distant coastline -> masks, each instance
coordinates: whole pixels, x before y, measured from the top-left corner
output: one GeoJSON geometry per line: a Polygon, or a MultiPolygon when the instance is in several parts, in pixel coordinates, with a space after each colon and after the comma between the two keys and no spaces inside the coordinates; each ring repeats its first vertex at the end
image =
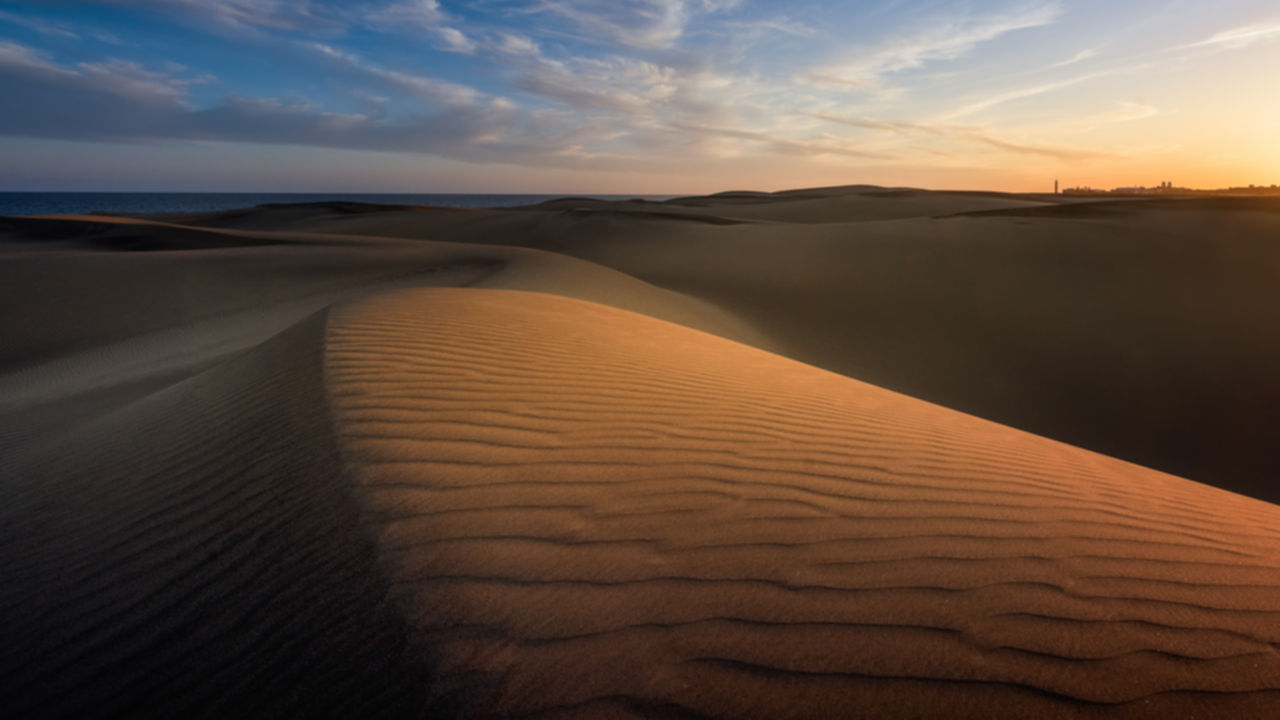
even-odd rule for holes
{"type": "MultiPolygon", "coordinates": [[[[98,212],[125,214],[151,214],[212,212],[272,204],[346,201],[396,205],[424,205],[465,208],[490,208],[528,205],[570,196],[570,194],[425,194],[317,193],[282,193],[88,192],[2,192],[0,196],[0,216],[60,214],[88,214],[98,212]]],[[[637,198],[651,200],[668,199],[676,195],[588,195],[572,194],[572,196],[609,200],[637,198]]]]}

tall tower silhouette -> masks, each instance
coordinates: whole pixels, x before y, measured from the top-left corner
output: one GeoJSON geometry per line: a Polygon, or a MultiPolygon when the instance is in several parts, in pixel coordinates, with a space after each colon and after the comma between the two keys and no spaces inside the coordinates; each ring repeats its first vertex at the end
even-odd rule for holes
{"type": "Polygon", "coordinates": [[[1059,181],[1055,178],[1054,185],[1054,195],[1059,194],[1059,181]]]}

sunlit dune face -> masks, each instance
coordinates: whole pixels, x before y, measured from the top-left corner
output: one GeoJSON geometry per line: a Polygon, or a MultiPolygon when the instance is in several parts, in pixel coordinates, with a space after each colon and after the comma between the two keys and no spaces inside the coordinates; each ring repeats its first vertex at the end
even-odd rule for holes
{"type": "Polygon", "coordinates": [[[330,325],[325,367],[344,455],[393,581],[393,596],[439,669],[430,690],[483,715],[516,715],[572,708],[660,707],[702,717],[854,716],[874,704],[887,716],[914,716],[958,703],[985,716],[1072,716],[1083,707],[1177,714],[1206,693],[1247,715],[1268,706],[1278,679],[1280,553],[1275,548],[1277,508],[996,425],[653,318],[555,296],[492,290],[445,289],[387,294],[339,312],[330,325]]]}

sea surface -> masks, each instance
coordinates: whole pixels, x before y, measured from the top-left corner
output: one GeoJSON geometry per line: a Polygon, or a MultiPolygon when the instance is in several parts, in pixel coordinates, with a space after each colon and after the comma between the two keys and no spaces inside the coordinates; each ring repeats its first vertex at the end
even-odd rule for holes
{"type": "MultiPolygon", "coordinates": [[[[206,212],[250,207],[266,204],[348,201],[385,204],[426,205],[468,208],[489,208],[528,205],[568,196],[544,194],[358,194],[239,193],[158,193],[0,192],[0,216],[55,214],[85,214],[97,212],[133,214],[206,212]]],[[[573,195],[571,196],[616,200],[636,198],[651,200],[670,199],[669,195],[573,195]]]]}

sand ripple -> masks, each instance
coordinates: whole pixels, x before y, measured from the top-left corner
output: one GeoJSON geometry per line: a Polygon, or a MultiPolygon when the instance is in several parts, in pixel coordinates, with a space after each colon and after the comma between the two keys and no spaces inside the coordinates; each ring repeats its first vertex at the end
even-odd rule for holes
{"type": "Polygon", "coordinates": [[[440,674],[431,691],[478,716],[770,718],[930,716],[947,707],[958,717],[1273,717],[1280,702],[1280,508],[923,403],[758,350],[647,317],[562,297],[500,290],[429,289],[383,295],[336,314],[329,327],[326,369],[341,447],[417,646],[431,651],[440,674]]]}

